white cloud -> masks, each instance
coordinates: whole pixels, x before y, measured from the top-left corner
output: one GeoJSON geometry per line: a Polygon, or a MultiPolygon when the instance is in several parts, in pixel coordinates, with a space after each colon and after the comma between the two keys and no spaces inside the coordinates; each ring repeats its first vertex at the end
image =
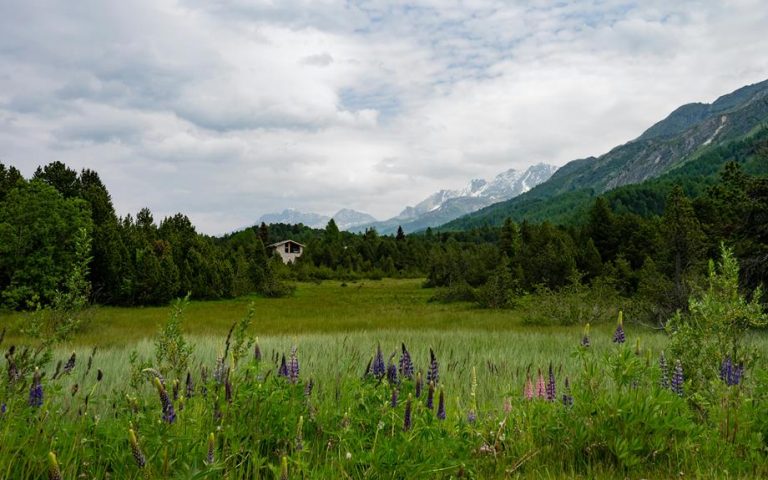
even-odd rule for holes
{"type": "Polygon", "coordinates": [[[636,136],[682,103],[713,100],[719,95],[768,77],[768,39],[764,34],[768,13],[759,0],[665,2],[661,1],[508,2],[499,0],[341,1],[284,0],[234,1],[165,0],[56,2],[11,0],[0,4],[0,159],[30,174],[38,164],[56,160],[99,170],[121,215],[149,206],[158,218],[183,210],[204,232],[219,233],[253,223],[261,214],[289,206],[329,214],[345,206],[387,218],[439,188],[457,188],[468,180],[543,161],[556,164],[605,151],[636,136]]]}

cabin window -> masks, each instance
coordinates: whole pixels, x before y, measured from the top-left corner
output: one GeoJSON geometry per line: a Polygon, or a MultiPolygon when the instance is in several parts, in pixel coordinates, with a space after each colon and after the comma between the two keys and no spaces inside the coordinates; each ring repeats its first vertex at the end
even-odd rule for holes
{"type": "Polygon", "coordinates": [[[291,244],[290,253],[295,254],[297,254],[301,253],[301,249],[299,245],[295,244],[291,244]]]}
{"type": "Polygon", "coordinates": [[[285,253],[289,253],[289,245],[287,242],[284,246],[284,251],[285,253]]]}

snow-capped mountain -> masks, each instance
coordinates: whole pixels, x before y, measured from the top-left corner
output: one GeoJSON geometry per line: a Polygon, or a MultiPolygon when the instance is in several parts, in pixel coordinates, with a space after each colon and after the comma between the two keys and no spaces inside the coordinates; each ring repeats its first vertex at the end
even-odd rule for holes
{"type": "Polygon", "coordinates": [[[374,217],[366,213],[360,212],[350,209],[341,209],[332,217],[315,213],[306,213],[290,208],[280,213],[271,213],[260,216],[259,223],[263,222],[267,224],[283,223],[286,224],[303,224],[312,228],[325,228],[329,220],[333,218],[340,230],[349,230],[361,224],[366,224],[378,221],[374,217]]]}
{"type": "Polygon", "coordinates": [[[392,233],[401,225],[406,232],[417,231],[432,226],[437,226],[464,215],[475,211],[494,203],[510,199],[527,191],[550,178],[558,168],[554,166],[540,163],[530,167],[524,171],[510,169],[499,174],[490,181],[483,179],[473,179],[463,188],[455,190],[440,190],[413,206],[408,206],[397,216],[386,221],[360,225],[353,229],[361,231],[368,227],[374,227],[381,233],[392,233]]]}

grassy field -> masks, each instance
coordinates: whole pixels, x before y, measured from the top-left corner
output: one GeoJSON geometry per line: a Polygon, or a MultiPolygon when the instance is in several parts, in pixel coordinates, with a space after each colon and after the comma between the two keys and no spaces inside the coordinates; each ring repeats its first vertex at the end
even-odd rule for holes
{"type": "MultiPolygon", "coordinates": [[[[741,477],[768,474],[768,457],[757,448],[749,417],[762,408],[746,392],[728,396],[747,439],[721,439],[716,424],[701,429],[685,400],[659,388],[658,354],[667,347],[667,335],[626,322],[626,345],[612,343],[613,324],[593,328],[590,349],[579,349],[582,327],[532,327],[523,325],[520,311],[481,310],[470,304],[428,303],[433,291],[421,288],[418,280],[388,280],[353,283],[300,284],[294,297],[278,299],[248,298],[211,302],[190,302],[183,316],[182,330],[195,349],[183,373],[165,372],[167,389],[177,380],[183,393],[186,370],[200,389],[207,368],[209,396],[189,398],[175,426],[159,422],[157,391],[146,378],[135,389],[129,381],[142,367],[131,366],[131,356],[156,367],[154,337],[172,309],[95,307],[87,327],[68,344],[57,347],[47,375],[75,350],[79,362],[71,375],[45,381],[46,399],[40,414],[27,406],[25,386],[7,400],[10,417],[0,416],[0,478],[39,478],[49,449],[58,453],[66,478],[105,478],[221,478],[224,472],[231,478],[456,478],[463,470],[471,478],[666,478],[671,474],[704,478],[741,477]],[[384,359],[398,362],[402,342],[409,348],[415,368],[426,376],[432,348],[440,365],[440,382],[448,418],[441,424],[422,396],[413,400],[413,430],[405,429],[404,401],[415,394],[413,379],[394,384],[360,379],[380,344],[384,359]],[[232,393],[209,377],[224,349],[225,335],[236,320],[243,317],[252,303],[255,312],[249,334],[257,337],[263,360],[255,364],[251,351],[236,369],[230,357],[232,393]],[[527,401],[522,394],[528,375],[547,378],[550,364],[558,393],[554,402],[527,401]],[[297,386],[276,377],[280,360],[295,345],[301,369],[297,386]],[[139,431],[150,468],[136,468],[125,439],[129,424],[139,431]],[[216,431],[216,463],[204,462],[207,434],[216,431]],[[562,406],[568,377],[576,401],[572,411],[562,406]],[[311,378],[314,386],[310,402],[301,393],[311,378]],[[304,429],[303,450],[296,447],[297,428],[304,429]],[[286,456],[291,474],[284,476],[279,462],[286,456]],[[395,388],[401,397],[396,408],[390,406],[395,388]],[[470,411],[478,413],[477,424],[466,422],[470,411]],[[623,386],[619,379],[628,375],[634,379],[623,386]],[[94,346],[93,369],[86,367],[94,346]],[[39,433],[25,430],[31,421],[39,433]],[[2,444],[19,446],[5,451],[2,444]]],[[[20,312],[0,315],[0,325],[11,327],[2,348],[24,340],[20,329],[28,318],[20,312]]],[[[768,351],[766,337],[756,334],[750,339],[761,351],[768,351]]]]}

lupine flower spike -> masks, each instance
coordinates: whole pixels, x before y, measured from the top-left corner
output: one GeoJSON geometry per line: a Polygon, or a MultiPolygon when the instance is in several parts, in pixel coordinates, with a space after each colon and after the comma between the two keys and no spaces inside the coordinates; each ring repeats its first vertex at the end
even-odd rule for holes
{"type": "Polygon", "coordinates": [[[297,383],[299,375],[299,363],[297,355],[297,348],[295,345],[291,347],[290,360],[288,367],[288,375],[292,383],[297,383]]]}
{"type": "Polygon", "coordinates": [[[67,374],[67,375],[71,373],[75,366],[76,358],[76,353],[74,352],[73,351],[70,357],[64,367],[63,374],[67,374]]]}
{"type": "Polygon", "coordinates": [[[401,356],[399,363],[399,367],[400,375],[408,379],[412,379],[414,374],[414,369],[412,361],[411,356],[404,343],[402,343],[401,346],[402,351],[401,356]]]}
{"type": "Polygon", "coordinates": [[[573,406],[573,398],[571,394],[569,381],[568,377],[566,377],[564,383],[564,389],[565,391],[562,397],[563,404],[567,407],[569,407],[573,406]]]}
{"type": "Polygon", "coordinates": [[[684,381],[682,364],[681,364],[680,360],[676,360],[675,365],[674,371],[671,384],[671,388],[673,392],[682,397],[684,394],[683,385],[684,381]]]}
{"type": "Polygon", "coordinates": [[[730,357],[726,357],[726,359],[722,362],[720,376],[721,380],[726,383],[727,386],[735,386],[740,383],[743,372],[743,364],[734,365],[730,357]]]}
{"type": "Polygon", "coordinates": [[[49,466],[49,480],[62,480],[62,475],[58,461],[56,456],[54,452],[49,452],[48,456],[49,466]]]}
{"type": "Polygon", "coordinates": [[[526,382],[524,388],[524,397],[528,400],[532,400],[534,396],[534,391],[532,381],[530,376],[530,372],[526,376],[526,382]]]}
{"type": "Polygon", "coordinates": [[[282,354],[280,367],[279,367],[278,371],[278,375],[287,378],[289,375],[288,369],[286,361],[285,354],[282,354]]]}
{"type": "Polygon", "coordinates": [[[299,417],[295,439],[295,450],[299,452],[303,450],[303,416],[299,417]]]}
{"type": "Polygon", "coordinates": [[[186,380],[185,385],[186,383],[186,396],[188,399],[193,397],[194,395],[194,383],[190,372],[187,372],[186,380]]]}
{"type": "Polygon", "coordinates": [[[287,457],[283,456],[281,460],[281,469],[280,480],[289,480],[288,470],[288,466],[287,457]]]}
{"type": "Polygon", "coordinates": [[[585,326],[584,331],[581,342],[581,346],[587,348],[591,346],[591,342],[589,336],[590,325],[588,322],[585,326]]]}
{"type": "Polygon", "coordinates": [[[661,373],[660,385],[662,389],[667,389],[670,387],[669,380],[669,371],[667,362],[663,351],[662,351],[659,358],[659,365],[661,373]]]}
{"type": "Polygon", "coordinates": [[[29,398],[28,402],[30,406],[38,408],[42,406],[43,402],[43,390],[41,380],[41,376],[39,368],[36,367],[33,377],[32,383],[30,387],[29,398]]]}
{"type": "Polygon", "coordinates": [[[550,362],[549,366],[548,377],[548,381],[546,385],[546,399],[549,401],[554,401],[556,397],[556,388],[555,379],[551,362],[550,362]]]}
{"type": "Polygon", "coordinates": [[[411,419],[412,413],[412,397],[410,393],[406,401],[404,417],[403,430],[407,432],[411,429],[412,417],[411,419]]]}
{"type": "Polygon", "coordinates": [[[613,343],[623,344],[626,340],[624,331],[623,326],[623,312],[619,311],[617,327],[614,333],[613,338],[613,343]]]}
{"type": "Polygon", "coordinates": [[[392,393],[390,403],[391,408],[396,408],[398,404],[398,389],[396,388],[392,388],[392,393]]]}
{"type": "Polygon", "coordinates": [[[206,463],[211,466],[215,461],[215,436],[213,432],[211,432],[208,437],[207,444],[207,448],[206,463]]]}
{"type": "Polygon", "coordinates": [[[426,402],[426,408],[432,410],[434,406],[434,392],[435,390],[434,383],[430,382],[428,386],[428,390],[426,402]]]}
{"type": "Polygon", "coordinates": [[[477,382],[477,378],[476,369],[477,368],[473,367],[472,372],[471,382],[470,397],[470,408],[467,419],[469,423],[474,423],[477,419],[477,407],[476,392],[478,383],[477,382]]]}
{"type": "Polygon", "coordinates": [[[427,382],[433,382],[436,386],[439,382],[439,366],[435,355],[432,349],[430,347],[430,363],[429,368],[427,374],[427,382]]]}
{"type": "Polygon", "coordinates": [[[373,375],[377,379],[383,378],[386,373],[386,367],[384,363],[383,355],[381,350],[380,343],[377,346],[377,351],[373,361],[372,370],[373,375]]]}
{"type": "Polygon", "coordinates": [[[398,383],[398,370],[394,362],[394,357],[396,356],[396,352],[393,352],[388,360],[387,367],[387,379],[390,384],[394,385],[398,383]]]}
{"type": "Polygon", "coordinates": [[[170,424],[175,422],[176,416],[173,404],[165,388],[158,377],[154,377],[154,382],[159,394],[161,402],[163,415],[163,420],[170,424]]]}
{"type": "Polygon", "coordinates": [[[437,418],[440,420],[445,420],[446,418],[445,399],[443,388],[441,387],[439,395],[437,414],[437,418]]]}
{"type": "Polygon", "coordinates": [[[546,398],[546,389],[545,382],[540,369],[539,368],[538,375],[536,385],[536,398],[546,398]]]}
{"type": "Polygon", "coordinates": [[[416,375],[415,392],[415,396],[416,398],[420,398],[422,389],[422,374],[420,370],[416,375]]]}
{"type": "Polygon", "coordinates": [[[146,459],[140,447],[135,431],[131,428],[129,431],[129,441],[133,457],[139,469],[145,468],[146,464],[146,459]]]}

